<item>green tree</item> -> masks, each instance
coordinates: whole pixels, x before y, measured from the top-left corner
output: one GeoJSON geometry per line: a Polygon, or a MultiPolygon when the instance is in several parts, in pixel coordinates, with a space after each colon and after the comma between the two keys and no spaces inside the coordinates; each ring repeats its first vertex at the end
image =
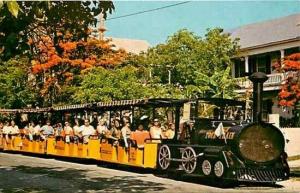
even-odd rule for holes
{"type": "Polygon", "coordinates": [[[152,84],[146,84],[143,80],[138,78],[139,70],[138,68],[131,66],[120,67],[122,68],[112,69],[107,69],[99,67],[91,69],[87,74],[83,76],[83,80],[80,87],[76,91],[74,97],[74,101],[82,103],[88,102],[103,101],[120,100],[142,98],[169,97],[173,96],[177,94],[180,98],[180,92],[177,88],[173,87],[166,87],[162,85],[154,83],[152,84]]]}
{"type": "Polygon", "coordinates": [[[169,72],[171,72],[171,84],[183,88],[184,96],[190,98],[198,96],[231,98],[235,95],[233,91],[235,83],[230,74],[231,67],[232,63],[231,58],[237,54],[239,49],[238,40],[232,40],[228,34],[224,33],[222,29],[216,28],[208,31],[204,38],[202,38],[187,30],[180,30],[168,38],[166,43],[158,45],[152,48],[148,52],[136,57],[132,57],[129,63],[144,68],[143,71],[148,73],[146,76],[150,79],[150,74],[158,78],[162,84],[168,84],[169,80],[169,72]]]}
{"type": "Polygon", "coordinates": [[[0,108],[18,108],[26,106],[28,104],[32,104],[36,102],[37,96],[33,88],[29,86],[28,81],[30,81],[30,77],[28,75],[29,66],[26,66],[26,64],[29,64],[28,58],[23,58],[17,57],[5,62],[0,62],[0,108]]]}

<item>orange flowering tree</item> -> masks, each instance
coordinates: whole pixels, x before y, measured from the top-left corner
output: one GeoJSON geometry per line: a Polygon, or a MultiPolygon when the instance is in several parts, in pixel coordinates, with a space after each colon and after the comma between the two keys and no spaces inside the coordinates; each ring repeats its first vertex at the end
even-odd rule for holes
{"type": "Polygon", "coordinates": [[[279,105],[282,106],[295,106],[299,100],[300,98],[300,53],[296,53],[290,55],[285,58],[284,59],[282,64],[279,62],[275,63],[274,66],[277,70],[278,71],[286,74],[285,82],[282,86],[281,90],[279,93],[279,105]]]}
{"type": "Polygon", "coordinates": [[[110,40],[99,40],[95,38],[88,38],[86,41],[82,39],[76,41],[72,34],[67,31],[66,33],[60,32],[58,37],[57,44],[54,39],[48,36],[45,36],[35,42],[33,40],[27,43],[34,47],[36,53],[32,61],[32,67],[31,72],[35,77],[35,83],[43,100],[43,105],[50,105],[54,103],[65,103],[67,98],[69,97],[80,83],[80,75],[85,71],[93,67],[112,68],[123,62],[127,55],[124,50],[116,50],[111,43],[110,40]]]}
{"type": "Polygon", "coordinates": [[[68,31],[73,34],[73,39],[85,39],[89,36],[86,32],[91,25],[96,25],[100,13],[102,13],[104,18],[114,10],[113,2],[109,0],[101,1],[54,1],[50,0],[46,1],[15,1],[7,2],[0,1],[0,59],[4,60],[8,60],[18,55],[25,55],[30,58],[32,53],[35,53],[38,49],[33,46],[29,47],[27,43],[29,41],[37,41],[44,36],[50,36],[53,40],[56,47],[59,40],[59,36],[61,32],[65,33],[68,31]]]}

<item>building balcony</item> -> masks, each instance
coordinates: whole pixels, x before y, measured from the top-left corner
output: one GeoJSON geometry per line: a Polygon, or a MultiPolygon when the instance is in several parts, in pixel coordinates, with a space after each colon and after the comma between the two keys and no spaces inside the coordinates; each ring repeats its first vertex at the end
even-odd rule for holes
{"type": "MultiPolygon", "coordinates": [[[[275,90],[279,90],[281,87],[282,83],[283,83],[285,78],[285,74],[283,73],[274,73],[272,74],[268,74],[268,79],[264,84],[264,90],[266,91],[275,90]]],[[[237,83],[239,87],[236,91],[236,92],[241,93],[245,92],[252,89],[252,82],[247,78],[249,77],[245,77],[241,78],[237,78],[237,83]]]]}

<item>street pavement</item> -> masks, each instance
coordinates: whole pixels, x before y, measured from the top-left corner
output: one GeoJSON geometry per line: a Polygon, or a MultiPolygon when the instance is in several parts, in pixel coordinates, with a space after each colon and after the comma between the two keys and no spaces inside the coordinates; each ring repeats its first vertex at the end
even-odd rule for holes
{"type": "Polygon", "coordinates": [[[205,193],[226,193],[230,192],[237,193],[300,193],[300,160],[290,162],[293,172],[293,176],[290,180],[278,183],[273,186],[243,185],[224,188],[215,187],[208,182],[204,182],[200,178],[192,179],[173,179],[156,175],[152,171],[142,170],[116,166],[111,166],[102,164],[83,161],[77,162],[64,161],[51,158],[44,158],[21,155],[22,154],[11,154],[0,152],[0,192],[91,192],[127,192],[134,193],[138,192],[142,193],[163,192],[175,192],[186,193],[190,192],[205,193]]]}

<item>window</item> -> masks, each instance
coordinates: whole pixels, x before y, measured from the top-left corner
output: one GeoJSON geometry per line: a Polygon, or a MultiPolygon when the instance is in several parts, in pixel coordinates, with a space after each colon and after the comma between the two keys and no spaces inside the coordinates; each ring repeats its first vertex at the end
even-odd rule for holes
{"type": "Polygon", "coordinates": [[[270,54],[266,54],[262,55],[257,55],[249,57],[249,71],[250,73],[257,72],[263,72],[267,74],[270,74],[271,72],[271,59],[270,54]]]}
{"type": "Polygon", "coordinates": [[[234,73],[235,78],[242,77],[246,76],[245,75],[245,61],[242,61],[242,60],[238,58],[239,59],[235,59],[234,62],[234,69],[235,75],[234,73]]]}

